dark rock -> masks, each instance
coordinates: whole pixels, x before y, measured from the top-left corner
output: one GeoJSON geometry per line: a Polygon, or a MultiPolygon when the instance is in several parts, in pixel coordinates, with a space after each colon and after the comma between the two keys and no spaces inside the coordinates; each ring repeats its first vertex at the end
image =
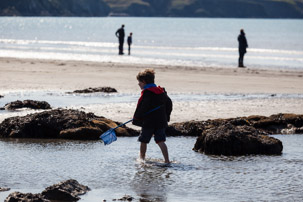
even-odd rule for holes
{"type": "Polygon", "coordinates": [[[292,125],[293,124],[289,124],[286,126],[288,127],[281,130],[281,134],[303,134],[303,127],[298,128],[292,125]]]}
{"type": "MultiPolygon", "coordinates": [[[[5,138],[66,138],[64,139],[98,140],[100,135],[111,128],[116,127],[118,123],[103,117],[99,117],[91,113],[86,113],[78,110],[57,109],[31,114],[21,117],[13,117],[5,119],[0,125],[0,137],[5,138]]],[[[138,131],[124,127],[116,129],[117,136],[136,136],[140,133],[138,131]]]]}
{"type": "Polygon", "coordinates": [[[218,119],[203,121],[192,121],[177,123],[172,124],[168,127],[166,131],[169,137],[170,136],[200,136],[204,130],[219,126],[223,124],[230,123],[234,125],[249,125],[249,123],[246,119],[240,118],[236,118],[232,119],[218,119]]]}
{"type": "Polygon", "coordinates": [[[303,134],[301,129],[303,126],[303,115],[289,114],[277,114],[269,117],[263,116],[259,116],[255,115],[247,117],[243,117],[224,119],[218,119],[203,121],[192,121],[170,124],[166,131],[168,136],[199,136],[207,129],[218,127],[225,124],[229,123],[235,126],[251,126],[259,130],[269,134],[279,134],[283,133],[283,129],[288,129],[293,128],[294,134],[303,134]],[[290,127],[288,127],[290,123],[290,127]]]}
{"type": "Polygon", "coordinates": [[[51,109],[51,108],[50,104],[44,101],[25,100],[23,102],[19,100],[16,101],[12,102],[5,105],[4,108],[8,110],[15,110],[21,108],[41,109],[51,109]]]}
{"type": "Polygon", "coordinates": [[[71,179],[70,180],[64,181],[46,188],[41,194],[47,199],[51,200],[62,201],[77,201],[81,199],[77,196],[87,193],[90,189],[89,187],[79,184],[78,181],[71,179]]]}
{"type": "Polygon", "coordinates": [[[7,110],[14,110],[19,108],[23,108],[23,102],[19,100],[12,102],[5,105],[4,108],[7,110]]]}
{"type": "Polygon", "coordinates": [[[191,121],[187,122],[184,122],[171,124],[166,130],[167,137],[168,136],[198,136],[204,131],[206,123],[205,121],[191,121]]]}
{"type": "Polygon", "coordinates": [[[264,130],[272,134],[280,134],[283,129],[287,128],[288,124],[292,124],[295,127],[299,128],[303,126],[303,115],[289,114],[275,114],[277,115],[272,115],[269,117],[261,117],[259,120],[255,121],[251,120],[250,122],[253,127],[264,130]]]}
{"type": "Polygon", "coordinates": [[[10,189],[11,188],[0,187],[0,192],[9,191],[10,189]]]}
{"type": "Polygon", "coordinates": [[[199,136],[194,147],[194,151],[203,152],[206,154],[221,155],[235,155],[258,154],[281,154],[282,152],[283,146],[281,141],[272,137],[267,136],[264,132],[258,130],[251,126],[243,125],[245,126],[235,126],[229,123],[223,125],[209,129],[203,132],[201,136],[199,136]]]}
{"type": "Polygon", "coordinates": [[[121,198],[119,199],[113,199],[113,201],[130,201],[134,200],[134,197],[133,197],[129,195],[126,195],[121,198]]]}
{"type": "Polygon", "coordinates": [[[24,193],[16,192],[14,192],[10,194],[9,195],[5,200],[4,202],[50,202],[50,201],[46,199],[40,194],[24,193]]]}
{"type": "MultiPolygon", "coordinates": [[[[92,120],[93,123],[104,132],[111,128],[115,128],[115,127],[122,124],[123,123],[118,122],[114,122],[111,120],[103,117],[101,118],[100,118],[92,120]]],[[[140,133],[136,130],[129,128],[125,126],[123,126],[116,129],[115,130],[115,132],[118,137],[120,136],[124,136],[129,137],[138,136],[139,134],[140,133]]]]}
{"type": "Polygon", "coordinates": [[[0,98],[3,98],[5,96],[0,95],[0,98]]]}
{"type": "Polygon", "coordinates": [[[81,90],[76,90],[72,92],[67,92],[68,94],[77,93],[94,93],[99,92],[110,93],[114,93],[118,91],[114,88],[108,87],[99,87],[97,88],[89,88],[81,90]]]}
{"type": "Polygon", "coordinates": [[[77,196],[87,193],[90,189],[89,187],[79,184],[76,180],[70,179],[51,186],[46,188],[41,194],[24,193],[16,192],[10,194],[5,200],[5,202],[41,202],[60,201],[77,201],[81,199],[77,196]]]}
{"type": "Polygon", "coordinates": [[[102,130],[96,127],[78,127],[80,128],[76,128],[68,129],[60,131],[59,138],[66,139],[74,139],[78,140],[81,139],[90,140],[94,140],[98,139],[103,132],[102,130]]]}

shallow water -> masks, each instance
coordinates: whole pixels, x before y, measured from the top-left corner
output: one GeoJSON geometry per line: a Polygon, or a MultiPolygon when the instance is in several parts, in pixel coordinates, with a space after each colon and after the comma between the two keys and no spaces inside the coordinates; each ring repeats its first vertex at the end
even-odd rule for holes
{"type": "Polygon", "coordinates": [[[280,136],[276,135],[283,143],[284,148],[282,156],[268,156],[258,155],[234,157],[214,156],[209,156],[191,151],[197,138],[187,137],[169,137],[167,141],[171,159],[173,162],[169,167],[162,163],[160,150],[153,141],[148,145],[147,156],[147,161],[143,163],[137,160],[139,149],[139,144],[134,137],[120,138],[109,146],[105,146],[99,141],[36,140],[30,139],[0,140],[0,186],[13,188],[8,192],[0,192],[0,201],[3,201],[6,196],[13,191],[41,192],[46,187],[64,180],[72,178],[89,187],[93,190],[81,197],[83,201],[100,201],[104,199],[108,200],[120,198],[126,194],[132,195],[137,202],[143,199],[150,201],[299,201],[303,200],[302,186],[303,172],[303,136],[297,135],[280,136]]]}
{"type": "MultiPolygon", "coordinates": [[[[5,97],[0,99],[0,107],[2,107],[6,104],[18,100],[28,100],[26,99],[41,101],[45,101],[49,103],[52,107],[74,107],[94,105],[98,104],[99,105],[118,103],[136,103],[140,95],[139,93],[135,94],[127,93],[99,93],[77,94],[67,94],[66,92],[50,91],[18,91],[14,92],[4,92],[0,93],[5,97]]],[[[186,94],[187,93],[178,93],[174,94],[168,94],[174,102],[190,101],[213,100],[240,100],[265,99],[278,99],[282,98],[289,99],[303,99],[303,94],[270,94],[266,93],[254,94],[243,94],[239,93],[221,94],[194,94],[190,93],[186,94]]]]}
{"type": "MultiPolygon", "coordinates": [[[[263,115],[267,116],[278,113],[302,113],[303,95],[301,94],[225,94],[203,94],[181,93],[169,94],[174,104],[174,109],[171,118],[171,123],[192,120],[203,120],[219,118],[230,118],[240,116],[259,115],[263,115]]],[[[109,94],[103,93],[81,94],[67,94],[62,91],[17,91],[13,92],[4,92],[0,93],[5,97],[0,99],[0,108],[6,104],[13,101],[31,99],[41,101],[46,101],[54,108],[59,108],[78,109],[87,112],[91,112],[99,116],[103,116],[116,121],[124,122],[132,117],[138,99],[140,95],[137,93],[117,93],[109,94]]],[[[0,122],[6,118],[14,116],[23,116],[27,114],[39,112],[39,110],[19,109],[15,111],[0,110],[0,122]]]]}

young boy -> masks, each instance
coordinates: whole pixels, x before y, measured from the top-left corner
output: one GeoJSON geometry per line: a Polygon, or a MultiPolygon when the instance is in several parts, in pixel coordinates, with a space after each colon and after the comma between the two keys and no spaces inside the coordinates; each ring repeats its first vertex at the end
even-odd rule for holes
{"type": "Polygon", "coordinates": [[[144,160],[147,146],[154,134],[154,139],[160,148],[164,157],[165,163],[170,163],[169,159],[168,150],[166,144],[165,145],[166,137],[165,130],[168,125],[167,123],[169,122],[172,109],[172,103],[171,99],[167,95],[165,89],[155,85],[154,82],[155,77],[155,73],[153,69],[146,69],[143,71],[138,73],[137,78],[139,87],[141,88],[141,97],[139,98],[136,110],[134,116],[133,124],[142,127],[140,135],[138,139],[141,143],[140,148],[140,158],[144,160]],[[157,110],[150,111],[154,109],[157,110]]]}
{"type": "Polygon", "coordinates": [[[128,47],[128,54],[129,56],[131,51],[132,37],[132,32],[131,32],[128,37],[127,39],[128,47]]]}

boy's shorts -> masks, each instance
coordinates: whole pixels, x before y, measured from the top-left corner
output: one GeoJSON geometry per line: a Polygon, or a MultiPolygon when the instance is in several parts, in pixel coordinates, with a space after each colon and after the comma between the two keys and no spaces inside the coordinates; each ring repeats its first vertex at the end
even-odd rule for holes
{"type": "Polygon", "coordinates": [[[153,135],[154,135],[154,139],[156,143],[167,141],[166,140],[165,128],[158,129],[152,128],[142,128],[141,132],[139,136],[138,141],[142,142],[143,143],[149,143],[153,135]]]}

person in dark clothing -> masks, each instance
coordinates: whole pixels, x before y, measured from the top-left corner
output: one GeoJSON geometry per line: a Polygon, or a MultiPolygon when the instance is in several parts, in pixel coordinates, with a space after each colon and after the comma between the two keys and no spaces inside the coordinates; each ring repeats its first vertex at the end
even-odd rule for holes
{"type": "Polygon", "coordinates": [[[124,40],[125,36],[124,25],[122,25],[121,28],[118,29],[115,34],[118,38],[119,42],[119,55],[123,55],[124,54],[123,51],[124,40]]]}
{"type": "Polygon", "coordinates": [[[165,130],[168,125],[170,119],[170,115],[172,110],[172,101],[168,96],[164,88],[155,85],[154,82],[155,74],[154,70],[150,69],[146,69],[137,75],[138,84],[141,89],[141,96],[138,101],[137,107],[134,114],[133,124],[142,127],[140,135],[138,139],[141,143],[140,148],[140,157],[143,161],[145,158],[145,154],[147,149],[147,145],[150,141],[154,134],[154,139],[160,148],[164,157],[165,163],[169,163],[169,159],[168,150],[166,144],[165,145],[166,137],[165,130]],[[156,108],[157,109],[151,112],[150,111],[156,108]]]}
{"type": "Polygon", "coordinates": [[[248,46],[244,31],[242,28],[240,31],[240,35],[238,36],[239,48],[239,54],[238,67],[245,67],[243,63],[244,61],[244,55],[246,52],[246,48],[248,48],[248,46]]]}
{"type": "Polygon", "coordinates": [[[127,39],[128,47],[128,55],[130,55],[131,46],[132,42],[132,32],[131,32],[128,37],[127,39]]]}

